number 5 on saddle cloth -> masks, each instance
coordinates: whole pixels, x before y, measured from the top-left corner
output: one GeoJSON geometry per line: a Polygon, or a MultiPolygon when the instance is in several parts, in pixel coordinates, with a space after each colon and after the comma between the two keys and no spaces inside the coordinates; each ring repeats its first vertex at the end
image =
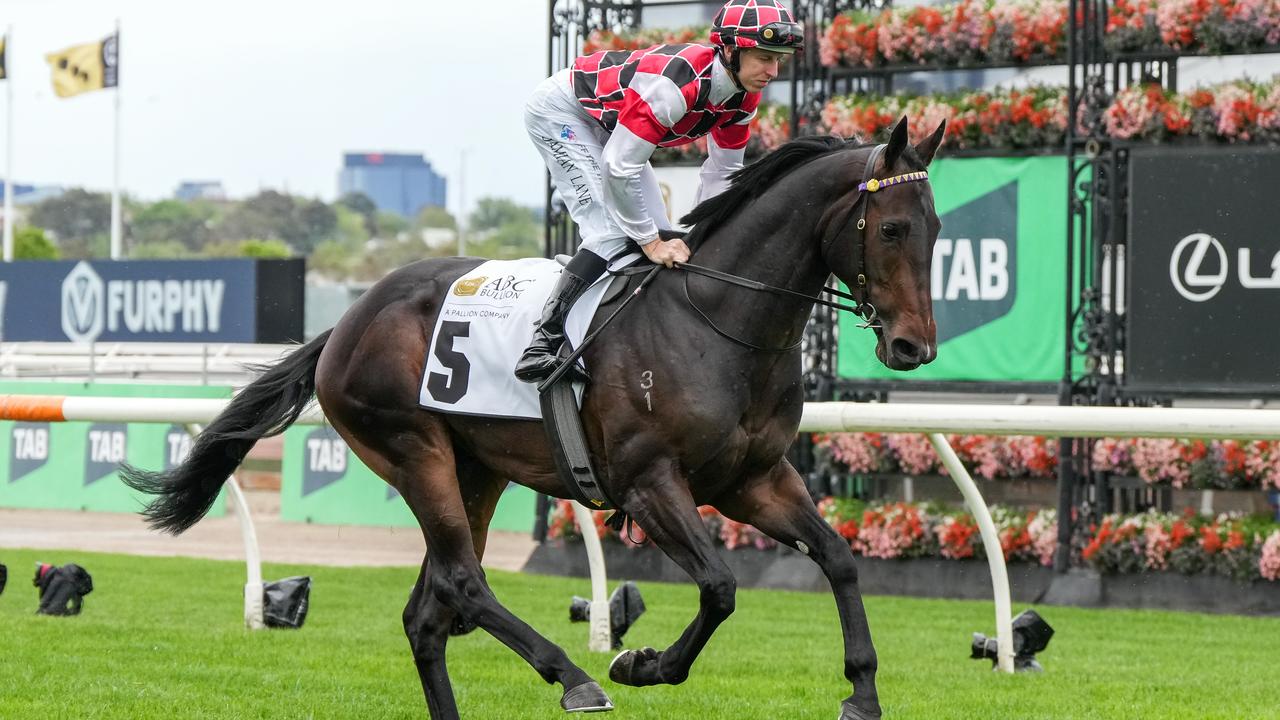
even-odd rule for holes
{"type": "MultiPolygon", "coordinates": [[[[438,314],[427,356],[420,390],[419,405],[437,412],[495,417],[544,420],[559,470],[576,498],[586,506],[601,509],[613,507],[595,485],[578,416],[582,385],[555,381],[563,374],[559,369],[539,387],[516,380],[512,370],[531,337],[547,297],[562,269],[555,261],[533,258],[524,260],[483,262],[454,281],[438,314]]],[[[578,347],[570,362],[577,362],[580,352],[591,340],[585,335],[598,307],[629,278],[606,274],[578,299],[565,322],[566,347],[561,349],[562,354],[578,347]]],[[[642,257],[637,253],[610,261],[610,270],[619,273],[652,272],[659,268],[646,262],[636,269],[627,268],[642,257]]],[[[610,314],[610,319],[629,302],[633,294],[610,314]]]]}

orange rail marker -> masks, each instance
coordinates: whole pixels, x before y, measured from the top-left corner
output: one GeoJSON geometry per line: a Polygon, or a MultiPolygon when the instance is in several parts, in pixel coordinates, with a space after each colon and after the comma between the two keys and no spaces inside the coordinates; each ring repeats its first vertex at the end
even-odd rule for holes
{"type": "Polygon", "coordinates": [[[65,420],[63,412],[64,396],[9,395],[0,395],[0,420],[9,420],[43,422],[60,422],[65,420]]]}

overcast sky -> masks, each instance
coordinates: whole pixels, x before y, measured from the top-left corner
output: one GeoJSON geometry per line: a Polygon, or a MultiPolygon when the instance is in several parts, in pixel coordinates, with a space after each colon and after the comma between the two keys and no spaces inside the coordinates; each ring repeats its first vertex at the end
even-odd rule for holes
{"type": "Polygon", "coordinates": [[[45,53],[110,35],[118,18],[121,25],[121,182],[125,192],[151,201],[169,196],[181,180],[220,180],[232,197],[245,197],[265,187],[333,200],[343,151],[419,152],[449,179],[449,208],[457,209],[460,151],[467,147],[466,192],[468,206],[484,195],[506,196],[531,206],[542,202],[542,165],[523,128],[522,109],[527,96],[546,73],[546,0],[217,0],[0,0],[0,25],[12,25],[8,64],[14,107],[14,176],[17,182],[111,189],[113,89],[61,99],[53,95],[45,53]]]}

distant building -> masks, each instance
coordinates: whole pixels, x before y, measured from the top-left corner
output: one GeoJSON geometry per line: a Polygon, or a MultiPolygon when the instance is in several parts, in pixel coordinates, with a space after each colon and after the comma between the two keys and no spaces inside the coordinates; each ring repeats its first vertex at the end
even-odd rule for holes
{"type": "Polygon", "coordinates": [[[369,196],[379,210],[395,213],[406,218],[412,218],[422,209],[429,206],[444,207],[446,200],[446,179],[432,169],[431,165],[422,155],[385,153],[346,153],[339,179],[339,195],[358,192],[369,196]]]}
{"type": "MultiPolygon", "coordinates": [[[[30,205],[46,199],[61,196],[66,190],[60,186],[38,186],[19,183],[13,183],[13,201],[15,205],[30,205]]],[[[0,179],[0,201],[2,203],[5,181],[0,179]]]]}
{"type": "Polygon", "coordinates": [[[208,200],[226,200],[226,193],[220,181],[182,181],[174,193],[174,198],[178,200],[189,201],[201,199],[208,200]]]}

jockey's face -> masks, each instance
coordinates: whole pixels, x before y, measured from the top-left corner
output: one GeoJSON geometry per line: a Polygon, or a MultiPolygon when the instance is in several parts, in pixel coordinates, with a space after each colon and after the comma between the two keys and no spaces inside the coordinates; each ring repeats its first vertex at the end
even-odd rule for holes
{"type": "Polygon", "coordinates": [[[740,51],[739,60],[740,66],[738,77],[741,86],[749,92],[759,92],[779,74],[781,64],[786,58],[786,54],[769,51],[759,48],[748,48],[740,51]]]}

